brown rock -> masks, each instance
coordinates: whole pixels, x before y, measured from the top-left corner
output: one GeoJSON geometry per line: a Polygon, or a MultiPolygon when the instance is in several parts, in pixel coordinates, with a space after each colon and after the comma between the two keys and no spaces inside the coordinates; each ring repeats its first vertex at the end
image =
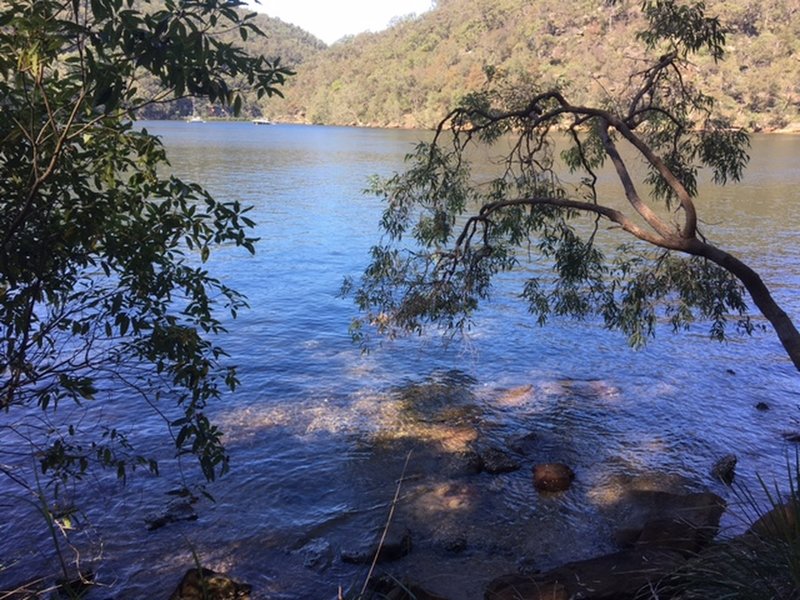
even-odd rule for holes
{"type": "Polygon", "coordinates": [[[251,585],[237,583],[226,575],[205,568],[201,569],[192,568],[188,570],[169,600],[250,600],[251,585]]]}
{"type": "Polygon", "coordinates": [[[534,486],[538,491],[551,492],[560,492],[568,489],[575,477],[575,474],[569,466],[559,463],[546,463],[544,464],[539,464],[533,467],[533,480],[534,486]]]}
{"type": "Polygon", "coordinates": [[[486,600],[569,600],[570,596],[562,584],[550,582],[541,582],[530,576],[513,574],[500,577],[492,581],[487,588],[484,596],[486,600]]]}
{"type": "Polygon", "coordinates": [[[763,515],[748,529],[747,534],[757,535],[762,538],[777,538],[783,540],[788,540],[796,537],[798,529],[797,525],[800,512],[800,502],[796,501],[790,501],[788,503],[775,507],[763,515]]]}

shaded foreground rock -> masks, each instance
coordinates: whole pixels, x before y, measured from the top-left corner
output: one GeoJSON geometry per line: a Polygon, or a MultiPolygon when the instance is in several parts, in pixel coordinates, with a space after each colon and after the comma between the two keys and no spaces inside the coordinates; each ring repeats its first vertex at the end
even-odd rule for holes
{"type": "Polygon", "coordinates": [[[380,600],[448,600],[447,598],[433,594],[416,584],[407,580],[401,581],[393,577],[387,575],[379,578],[370,583],[370,587],[380,600]]]}
{"type": "Polygon", "coordinates": [[[725,500],[712,493],[677,494],[646,490],[632,490],[622,497],[620,510],[628,516],[615,535],[617,542],[628,548],[618,552],[586,560],[569,563],[542,574],[530,575],[515,574],[503,576],[491,582],[485,593],[486,600],[566,600],[577,598],[588,600],[623,600],[649,596],[645,592],[667,576],[710,543],[718,531],[720,519],[725,507],[725,500]]]}
{"type": "Polygon", "coordinates": [[[747,531],[747,535],[755,535],[761,538],[774,538],[782,540],[794,540],[798,534],[798,517],[800,517],[800,502],[794,502],[790,501],[782,505],[776,506],[760,517],[747,531]]]}
{"type": "Polygon", "coordinates": [[[567,600],[574,598],[589,600],[623,600],[636,598],[638,592],[657,582],[685,561],[683,556],[677,552],[661,551],[644,551],[633,549],[582,561],[573,562],[538,576],[506,575],[491,582],[485,593],[486,600],[567,600]]]}
{"type": "Polygon", "coordinates": [[[238,583],[226,575],[206,568],[200,569],[192,568],[187,571],[177,588],[169,598],[169,600],[250,600],[251,585],[238,583]]]}
{"type": "Polygon", "coordinates": [[[721,516],[725,509],[725,501],[717,495],[710,492],[683,494],[644,490],[631,490],[621,501],[626,517],[614,534],[615,542],[624,547],[640,546],[675,550],[687,554],[695,553],[710,543],[717,533],[721,516]]]}
{"type": "Polygon", "coordinates": [[[538,491],[551,492],[565,491],[571,486],[572,482],[575,478],[575,474],[569,466],[559,463],[545,463],[533,466],[533,482],[534,486],[538,491]]]}

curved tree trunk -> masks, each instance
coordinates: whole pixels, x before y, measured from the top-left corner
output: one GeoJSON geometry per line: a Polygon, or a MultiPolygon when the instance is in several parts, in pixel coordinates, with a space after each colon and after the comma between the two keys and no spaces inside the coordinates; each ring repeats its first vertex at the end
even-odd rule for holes
{"type": "Polygon", "coordinates": [[[773,326],[784,348],[796,369],[800,372],[800,333],[785,311],[776,303],[771,294],[759,275],[751,268],[740,260],[728,253],[712,245],[695,240],[688,249],[690,253],[707,258],[736,276],[744,285],[758,308],[763,315],[773,326]]]}

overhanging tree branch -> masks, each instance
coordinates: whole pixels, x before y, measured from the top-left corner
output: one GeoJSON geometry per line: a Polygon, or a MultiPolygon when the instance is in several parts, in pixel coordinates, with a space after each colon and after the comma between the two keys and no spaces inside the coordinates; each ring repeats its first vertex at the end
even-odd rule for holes
{"type": "Polygon", "coordinates": [[[552,262],[552,275],[545,282],[533,276],[521,293],[542,324],[551,313],[582,319],[594,314],[610,328],[624,331],[633,345],[641,345],[663,317],[677,330],[700,318],[709,321],[711,337],[723,340],[730,318],[738,318],[746,331],[753,329],[746,312],[745,289],[775,330],[791,362],[800,371],[800,334],[754,270],[698,234],[697,173],[704,168],[712,170],[715,184],[739,179],[747,160],[748,136],[714,115],[713,100],[692,88],[684,76],[691,55],[704,50],[718,60],[723,57],[724,31],[716,18],[706,16],[703,3],[679,3],[672,0],[642,1],[649,28],[640,35],[652,57],[648,68],[637,70],[632,77],[641,83],[627,96],[612,104],[624,109],[570,104],[565,88],[538,91],[522,102],[510,83],[470,94],[440,123],[430,144],[421,144],[409,158],[409,170],[374,184],[373,191],[388,201],[382,222],[391,244],[373,248],[373,260],[358,284],[347,282],[365,317],[354,322],[354,331],[363,336],[365,322],[375,324],[381,332],[418,331],[431,321],[452,328],[465,326],[481,300],[489,296],[492,276],[517,267],[519,249],[526,246],[552,262]],[[500,175],[475,181],[467,159],[469,148],[479,143],[502,148],[500,175]],[[601,201],[595,172],[610,161],[632,213],[628,214],[601,201]],[[623,245],[610,253],[596,244],[598,219],[606,219],[650,247],[623,245]],[[636,184],[617,147],[616,135],[627,141],[648,168],[648,175],[636,184]],[[670,223],[654,210],[658,203],[669,210],[676,200],[683,222],[670,223]],[[574,220],[579,214],[595,215],[593,228],[574,220]],[[578,175],[579,183],[565,183],[560,171],[578,175]],[[401,245],[408,236],[415,251],[405,255],[401,245]],[[638,190],[648,188],[647,199],[638,190]]]}

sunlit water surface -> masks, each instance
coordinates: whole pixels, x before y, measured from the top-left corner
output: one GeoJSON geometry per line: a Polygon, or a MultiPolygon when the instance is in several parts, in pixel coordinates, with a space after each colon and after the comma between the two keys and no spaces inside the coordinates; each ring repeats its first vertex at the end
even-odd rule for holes
{"type": "MultiPolygon", "coordinates": [[[[207,488],[217,502],[200,501],[197,522],[173,524],[153,532],[144,530],[143,515],[165,506],[166,492],[180,485],[179,470],[164,446],[164,423],[134,400],[109,393],[101,414],[127,429],[140,447],[165,456],[160,479],[138,474],[123,488],[110,477],[95,477],[73,492],[92,527],[74,535],[82,559],[106,586],[91,592],[94,598],[165,598],[195,558],[254,586],[254,598],[335,598],[338,587],[360,586],[367,568],[341,563],[339,551],[372,545],[384,521],[409,451],[410,456],[395,519],[413,531],[413,553],[387,569],[455,599],[482,598],[485,585],[495,576],[521,569],[542,569],[610,550],[616,502],[622,483],[636,477],[718,492],[734,504],[723,522],[730,533],[741,529],[733,495],[709,475],[714,461],[729,452],[738,455],[737,481],[756,490],[757,476],[784,485],[787,461],[796,451],[781,435],[800,428],[800,381],[771,330],[721,344],[709,341],[704,326],[674,336],[665,328],[644,351],[631,351],[623,337],[594,323],[554,322],[538,328],[517,299],[519,274],[501,277],[495,301],[478,314],[468,339],[444,345],[437,334],[383,343],[366,356],[349,340],[348,325],[355,312],[351,302],[337,296],[343,277],[361,271],[378,236],[379,200],[361,193],[370,174],[391,174],[425,132],[250,124],[165,122],[144,124],[165,141],[175,174],[203,183],[220,199],[237,199],[252,206],[259,240],[255,257],[226,247],[210,260],[210,267],[227,284],[246,294],[252,307],[231,324],[224,344],[240,368],[241,388],[213,409],[233,458],[231,473],[207,488]],[[516,473],[465,475],[461,453],[473,446],[506,446],[513,440],[532,433],[535,440],[516,473]],[[530,466],[549,461],[567,461],[578,474],[572,490],[559,496],[539,497],[531,485],[530,466]],[[467,548],[457,554],[447,550],[451,539],[464,539],[467,548]],[[757,402],[768,402],[770,411],[756,411],[757,402]]],[[[797,229],[800,222],[800,137],[759,137],[753,141],[753,160],[743,184],[701,191],[700,209],[706,234],[759,270],[789,313],[800,320],[800,254],[797,229]]],[[[4,479],[0,588],[55,570],[53,550],[34,508],[4,479]]],[[[187,460],[186,477],[197,477],[187,460]]]]}

